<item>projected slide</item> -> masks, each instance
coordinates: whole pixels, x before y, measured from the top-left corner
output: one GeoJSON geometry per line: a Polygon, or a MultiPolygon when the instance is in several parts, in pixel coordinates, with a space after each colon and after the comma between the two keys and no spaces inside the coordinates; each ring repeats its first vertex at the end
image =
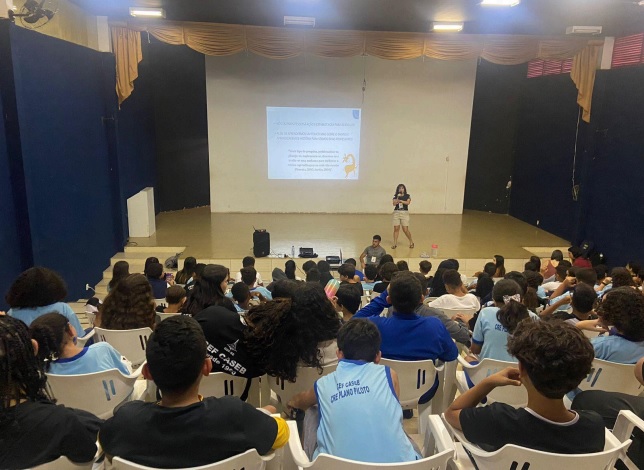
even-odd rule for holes
{"type": "Polygon", "coordinates": [[[359,171],[359,160],[361,117],[361,110],[352,108],[311,108],[267,107],[268,179],[358,179],[359,171]]]}

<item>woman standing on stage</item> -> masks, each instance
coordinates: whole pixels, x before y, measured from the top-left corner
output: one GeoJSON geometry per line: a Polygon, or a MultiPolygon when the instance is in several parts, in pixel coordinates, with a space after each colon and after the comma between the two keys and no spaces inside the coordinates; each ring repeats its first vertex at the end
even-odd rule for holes
{"type": "Polygon", "coordinates": [[[408,207],[411,202],[411,197],[407,192],[405,184],[399,184],[394,195],[392,203],[394,207],[393,216],[393,223],[394,229],[393,236],[394,240],[392,248],[393,249],[397,248],[397,242],[401,225],[404,233],[410,242],[409,248],[415,248],[409,228],[409,214],[408,207]]]}

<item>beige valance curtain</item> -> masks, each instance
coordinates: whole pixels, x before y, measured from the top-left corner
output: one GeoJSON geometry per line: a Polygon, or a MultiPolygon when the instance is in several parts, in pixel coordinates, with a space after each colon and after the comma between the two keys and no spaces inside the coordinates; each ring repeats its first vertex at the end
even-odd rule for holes
{"type": "Polygon", "coordinates": [[[119,103],[123,102],[133,91],[138,65],[141,59],[139,32],[146,32],[167,44],[184,45],[204,54],[216,56],[226,56],[248,51],[272,59],[289,59],[306,53],[322,57],[339,58],[367,55],[390,60],[414,59],[421,57],[443,60],[462,60],[480,57],[496,64],[511,65],[523,63],[536,58],[545,59],[562,59],[575,57],[577,76],[575,82],[584,100],[579,102],[589,116],[597,54],[593,63],[591,50],[597,50],[597,46],[590,46],[588,40],[576,38],[498,35],[460,35],[330,30],[309,30],[209,23],[167,22],[152,24],[131,22],[111,25],[113,47],[117,64],[117,91],[119,103]]]}

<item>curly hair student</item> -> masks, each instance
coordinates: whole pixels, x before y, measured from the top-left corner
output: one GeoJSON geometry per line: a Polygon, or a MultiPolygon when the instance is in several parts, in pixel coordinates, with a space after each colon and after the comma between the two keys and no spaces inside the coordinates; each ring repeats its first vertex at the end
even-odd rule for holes
{"type": "Polygon", "coordinates": [[[141,274],[132,274],[118,283],[114,290],[110,292],[99,309],[100,327],[113,330],[123,330],[149,327],[153,329],[156,321],[155,304],[151,287],[145,276],[141,274]]]}

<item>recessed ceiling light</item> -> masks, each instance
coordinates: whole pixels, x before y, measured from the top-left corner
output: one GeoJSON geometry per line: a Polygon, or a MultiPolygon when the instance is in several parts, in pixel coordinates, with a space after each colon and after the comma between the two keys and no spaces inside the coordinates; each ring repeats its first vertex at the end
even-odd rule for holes
{"type": "Polygon", "coordinates": [[[435,32],[459,32],[463,30],[464,23],[460,22],[456,23],[444,22],[433,22],[432,25],[431,30],[435,32]]]}
{"type": "Polygon", "coordinates": [[[507,6],[512,7],[518,5],[520,2],[520,0],[482,0],[481,3],[482,6],[507,6]]]}
{"type": "Polygon", "coordinates": [[[298,26],[315,27],[315,23],[316,21],[315,17],[306,17],[288,16],[284,16],[284,26],[298,26]]]}
{"type": "Polygon", "coordinates": [[[162,8],[135,7],[130,7],[129,10],[130,15],[134,17],[160,18],[165,18],[166,14],[164,9],[162,8]]]}

